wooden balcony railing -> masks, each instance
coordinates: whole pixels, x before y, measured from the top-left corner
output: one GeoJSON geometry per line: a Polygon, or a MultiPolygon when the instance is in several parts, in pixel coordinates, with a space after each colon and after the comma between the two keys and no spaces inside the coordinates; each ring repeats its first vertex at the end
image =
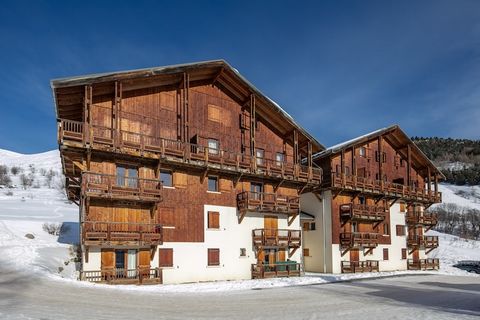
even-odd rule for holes
{"type": "Polygon", "coordinates": [[[253,192],[245,191],[237,194],[237,206],[240,212],[256,212],[279,213],[298,215],[300,211],[299,198],[298,196],[289,196],[272,193],[253,192]]]}
{"type": "Polygon", "coordinates": [[[153,202],[160,202],[162,198],[161,194],[162,186],[160,181],[154,179],[134,178],[90,172],[84,172],[82,175],[82,191],[89,196],[116,199],[153,202]]]}
{"type": "Polygon", "coordinates": [[[388,210],[384,207],[380,206],[376,206],[361,204],[357,204],[349,203],[347,204],[340,205],[340,216],[342,219],[346,219],[362,221],[369,221],[376,222],[385,220],[388,210]]]}
{"type": "Polygon", "coordinates": [[[437,225],[438,221],[438,217],[436,213],[428,212],[415,211],[411,211],[409,210],[406,215],[406,222],[409,224],[416,224],[428,226],[433,226],[437,225]]]}
{"type": "Polygon", "coordinates": [[[95,221],[86,221],[82,223],[82,240],[84,244],[91,245],[96,245],[100,244],[107,245],[158,245],[162,244],[162,227],[160,224],[144,223],[134,223],[95,221]]]}
{"type": "Polygon", "coordinates": [[[402,198],[414,199],[418,200],[438,203],[441,202],[441,193],[439,192],[429,191],[425,189],[406,186],[404,185],[386,181],[374,180],[354,175],[339,174],[334,171],[331,175],[331,187],[336,188],[349,189],[366,193],[378,194],[384,193],[395,197],[402,198]]]}
{"type": "Polygon", "coordinates": [[[301,230],[275,229],[253,229],[252,232],[252,238],[254,247],[276,247],[295,248],[299,248],[301,245],[301,230]]]}
{"type": "Polygon", "coordinates": [[[366,261],[341,261],[341,272],[344,273],[353,273],[374,272],[379,272],[379,261],[377,260],[368,260],[366,261]]]}
{"type": "Polygon", "coordinates": [[[219,170],[238,171],[295,181],[308,182],[314,184],[320,184],[322,179],[322,169],[293,163],[293,160],[283,161],[267,158],[256,158],[248,154],[236,152],[230,150],[214,149],[201,145],[148,135],[140,133],[114,129],[107,127],[95,125],[87,125],[82,122],[60,119],[58,126],[58,139],[60,144],[69,141],[101,149],[110,148],[116,152],[125,152],[129,154],[136,152],[143,155],[151,153],[159,155],[164,159],[196,165],[204,167],[208,166],[219,170]]]}
{"type": "Polygon", "coordinates": [[[301,264],[293,261],[286,261],[284,262],[279,262],[275,264],[252,264],[251,267],[252,279],[258,279],[278,277],[282,277],[301,276],[301,264]]]}
{"type": "Polygon", "coordinates": [[[141,283],[162,283],[162,270],[159,268],[138,268],[134,269],[109,269],[93,271],[82,271],[80,274],[80,280],[88,281],[93,282],[103,282],[111,284],[141,283]]]}
{"type": "Polygon", "coordinates": [[[347,233],[340,233],[340,244],[342,248],[354,248],[359,247],[370,248],[374,248],[378,246],[378,233],[358,232],[349,232],[347,233]]]}
{"type": "Polygon", "coordinates": [[[433,249],[437,248],[439,244],[438,237],[438,236],[413,235],[412,235],[407,236],[407,246],[410,248],[429,249],[433,249]]]}
{"type": "Polygon", "coordinates": [[[440,266],[439,265],[439,259],[435,258],[429,258],[427,259],[417,259],[419,260],[408,259],[407,264],[408,270],[438,270],[440,266]]]}

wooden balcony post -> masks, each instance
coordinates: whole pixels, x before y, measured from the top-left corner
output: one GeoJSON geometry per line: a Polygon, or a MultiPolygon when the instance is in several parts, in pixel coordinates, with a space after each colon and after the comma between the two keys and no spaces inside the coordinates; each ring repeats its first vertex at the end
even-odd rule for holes
{"type": "Polygon", "coordinates": [[[379,158],[378,156],[379,162],[379,169],[378,167],[379,173],[379,180],[381,181],[380,186],[382,192],[384,189],[383,169],[383,136],[380,135],[378,138],[378,148],[379,158]]]}
{"type": "Polygon", "coordinates": [[[343,148],[341,151],[340,159],[341,161],[341,173],[342,183],[342,187],[345,187],[346,183],[345,170],[345,152],[343,148]]]}

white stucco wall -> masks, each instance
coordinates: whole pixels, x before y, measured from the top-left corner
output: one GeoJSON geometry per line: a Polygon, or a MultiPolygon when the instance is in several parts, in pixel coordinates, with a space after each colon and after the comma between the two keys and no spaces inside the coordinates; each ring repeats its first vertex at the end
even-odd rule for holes
{"type": "MultiPolygon", "coordinates": [[[[204,205],[205,243],[181,243],[165,242],[158,248],[173,248],[173,268],[163,268],[163,280],[164,284],[205,281],[251,279],[251,265],[257,262],[252,242],[252,229],[264,228],[264,214],[247,213],[242,222],[238,223],[237,209],[232,207],[204,205]],[[220,230],[207,229],[208,218],[208,211],[216,211],[220,213],[220,230]],[[208,260],[207,253],[209,248],[220,248],[220,266],[208,266],[208,260]],[[246,248],[246,257],[240,257],[240,248],[246,248]]],[[[286,215],[278,215],[278,229],[300,229],[300,220],[298,216],[289,227],[286,215]]],[[[288,259],[301,262],[301,250],[298,250],[288,259]]],[[[158,250],[151,263],[152,267],[158,266],[158,250]]]]}
{"type": "MultiPolygon", "coordinates": [[[[329,192],[323,192],[320,197],[323,200],[319,200],[313,193],[302,194],[300,199],[302,211],[315,216],[314,221],[316,226],[316,230],[308,231],[303,232],[303,239],[302,246],[309,249],[309,256],[303,257],[305,271],[312,272],[331,272],[332,265],[331,252],[332,248],[331,229],[331,203],[330,199],[331,193],[329,192]]],[[[308,222],[312,220],[304,220],[308,222]]]]}

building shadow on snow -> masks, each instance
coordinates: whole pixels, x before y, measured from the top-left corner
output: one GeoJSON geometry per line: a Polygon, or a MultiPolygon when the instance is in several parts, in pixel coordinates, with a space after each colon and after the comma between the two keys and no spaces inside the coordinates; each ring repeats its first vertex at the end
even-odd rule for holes
{"type": "Polygon", "coordinates": [[[79,226],[79,222],[63,222],[61,228],[59,236],[57,242],[65,244],[78,245],[80,242],[79,226]]]}
{"type": "Polygon", "coordinates": [[[360,286],[367,289],[373,290],[365,294],[414,306],[416,305],[448,313],[470,315],[480,316],[480,305],[478,302],[478,295],[468,292],[456,291],[459,289],[470,291],[478,291],[478,285],[458,284],[453,284],[437,282],[428,283],[424,282],[425,285],[434,286],[431,288],[415,288],[400,286],[396,286],[377,284],[370,282],[359,282],[348,284],[352,286],[360,286]]]}

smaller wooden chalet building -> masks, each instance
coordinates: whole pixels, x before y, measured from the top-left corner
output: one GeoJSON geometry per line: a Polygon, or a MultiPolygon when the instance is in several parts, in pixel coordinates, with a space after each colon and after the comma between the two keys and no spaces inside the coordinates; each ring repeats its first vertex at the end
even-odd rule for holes
{"type": "Polygon", "coordinates": [[[316,191],[301,194],[301,209],[314,215],[314,218],[302,215],[304,264],[306,271],[325,272],[357,272],[417,269],[438,269],[438,259],[427,259],[427,253],[438,246],[438,237],[424,234],[437,223],[436,214],[425,211],[433,204],[441,202],[441,195],[438,189],[438,181],[445,177],[397,125],[393,125],[331,147],[314,155],[314,164],[322,169],[324,176],[320,187],[316,191]]]}

